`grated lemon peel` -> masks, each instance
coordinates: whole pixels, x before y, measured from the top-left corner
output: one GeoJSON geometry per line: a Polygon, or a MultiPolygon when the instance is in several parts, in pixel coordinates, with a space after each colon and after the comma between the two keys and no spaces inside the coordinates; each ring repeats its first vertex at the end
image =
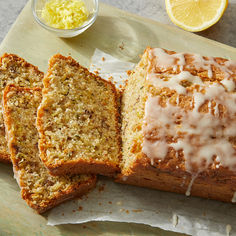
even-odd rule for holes
{"type": "Polygon", "coordinates": [[[46,22],[49,26],[60,29],[73,29],[82,26],[87,19],[89,14],[84,2],[80,0],[49,0],[45,5],[42,11],[41,16],[46,22]]]}

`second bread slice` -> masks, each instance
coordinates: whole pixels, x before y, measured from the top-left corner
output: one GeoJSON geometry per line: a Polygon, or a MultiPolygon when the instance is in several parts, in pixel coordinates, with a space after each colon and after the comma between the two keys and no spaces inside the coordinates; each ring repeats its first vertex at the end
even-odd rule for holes
{"type": "Polygon", "coordinates": [[[40,136],[39,146],[41,159],[52,175],[59,175],[67,173],[90,173],[111,176],[119,171],[120,146],[119,121],[119,117],[117,101],[117,93],[114,85],[91,73],[70,57],[64,57],[60,55],[55,55],[50,59],[48,72],[43,81],[44,86],[42,102],[38,110],[37,125],[40,136]]]}
{"type": "Polygon", "coordinates": [[[51,176],[40,160],[38,148],[38,133],[35,125],[36,119],[37,108],[41,101],[41,89],[37,88],[32,89],[12,86],[6,86],[3,96],[4,112],[4,118],[9,149],[11,154],[11,158],[18,183],[21,189],[22,198],[27,202],[29,206],[36,210],[38,213],[42,213],[49,209],[66,200],[87,193],[91,188],[95,186],[96,180],[96,176],[83,175],[51,176]]]}

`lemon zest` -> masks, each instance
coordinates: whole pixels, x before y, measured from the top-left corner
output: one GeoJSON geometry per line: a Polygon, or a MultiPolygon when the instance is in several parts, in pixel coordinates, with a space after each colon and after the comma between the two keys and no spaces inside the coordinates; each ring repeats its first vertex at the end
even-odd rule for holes
{"type": "Polygon", "coordinates": [[[45,21],[47,25],[48,25],[54,28],[63,29],[73,29],[82,26],[88,18],[89,13],[87,7],[86,7],[84,2],[80,0],[50,0],[48,1],[47,1],[42,11],[41,16],[45,21]]]}

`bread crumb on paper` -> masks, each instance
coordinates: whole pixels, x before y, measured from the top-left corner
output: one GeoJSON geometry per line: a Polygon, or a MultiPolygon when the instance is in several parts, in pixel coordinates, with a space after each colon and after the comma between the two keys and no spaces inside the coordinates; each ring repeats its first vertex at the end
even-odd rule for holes
{"type": "Polygon", "coordinates": [[[176,227],[178,223],[178,216],[175,214],[173,214],[172,221],[173,226],[176,227]]]}
{"type": "Polygon", "coordinates": [[[122,42],[119,46],[120,49],[123,50],[124,50],[124,42],[122,42]]]}
{"type": "Polygon", "coordinates": [[[116,205],[122,205],[122,201],[118,201],[117,203],[116,201],[116,205]]]}
{"type": "Polygon", "coordinates": [[[105,187],[105,184],[102,185],[101,184],[98,188],[99,193],[100,192],[104,191],[105,187]]]}
{"type": "Polygon", "coordinates": [[[136,209],[132,210],[132,212],[138,213],[144,211],[141,209],[136,209]]]}

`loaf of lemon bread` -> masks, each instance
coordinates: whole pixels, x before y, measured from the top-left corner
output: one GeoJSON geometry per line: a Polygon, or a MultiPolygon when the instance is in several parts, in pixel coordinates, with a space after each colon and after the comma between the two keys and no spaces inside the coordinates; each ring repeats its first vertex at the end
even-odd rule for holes
{"type": "Polygon", "coordinates": [[[39,213],[42,213],[60,203],[66,200],[86,193],[95,185],[96,177],[87,175],[68,175],[57,177],[51,176],[40,160],[38,148],[38,134],[36,126],[36,121],[37,109],[41,101],[41,88],[29,88],[17,87],[13,85],[10,85],[5,88],[3,96],[4,113],[4,117],[7,139],[13,165],[15,176],[21,189],[21,193],[22,197],[27,203],[31,207],[39,213]]]}
{"type": "MultiPolygon", "coordinates": [[[[30,64],[23,59],[13,54],[4,54],[0,59],[0,100],[2,100],[2,96],[3,90],[7,85],[12,83],[20,86],[33,87],[42,87],[43,73],[38,70],[38,68],[30,64]]],[[[3,118],[2,113],[2,103],[0,103],[0,162],[6,162],[10,163],[10,155],[7,149],[7,144],[5,138],[5,130],[3,118]]]]}
{"type": "Polygon", "coordinates": [[[177,53],[157,48],[147,48],[138,65],[131,73],[123,94],[121,107],[122,113],[122,143],[123,159],[121,163],[121,173],[116,180],[120,182],[190,195],[225,201],[236,202],[236,63],[222,58],[203,57],[197,54],[183,53],[177,53]]]}
{"type": "Polygon", "coordinates": [[[40,155],[41,159],[52,175],[59,175],[67,173],[91,173],[111,176],[119,171],[120,149],[119,115],[117,101],[117,93],[114,85],[89,72],[87,69],[78,64],[75,60],[70,57],[65,57],[59,54],[52,57],[49,62],[49,69],[43,81],[44,88],[43,91],[43,99],[38,110],[37,125],[40,137],[39,143],[40,155]]]}

